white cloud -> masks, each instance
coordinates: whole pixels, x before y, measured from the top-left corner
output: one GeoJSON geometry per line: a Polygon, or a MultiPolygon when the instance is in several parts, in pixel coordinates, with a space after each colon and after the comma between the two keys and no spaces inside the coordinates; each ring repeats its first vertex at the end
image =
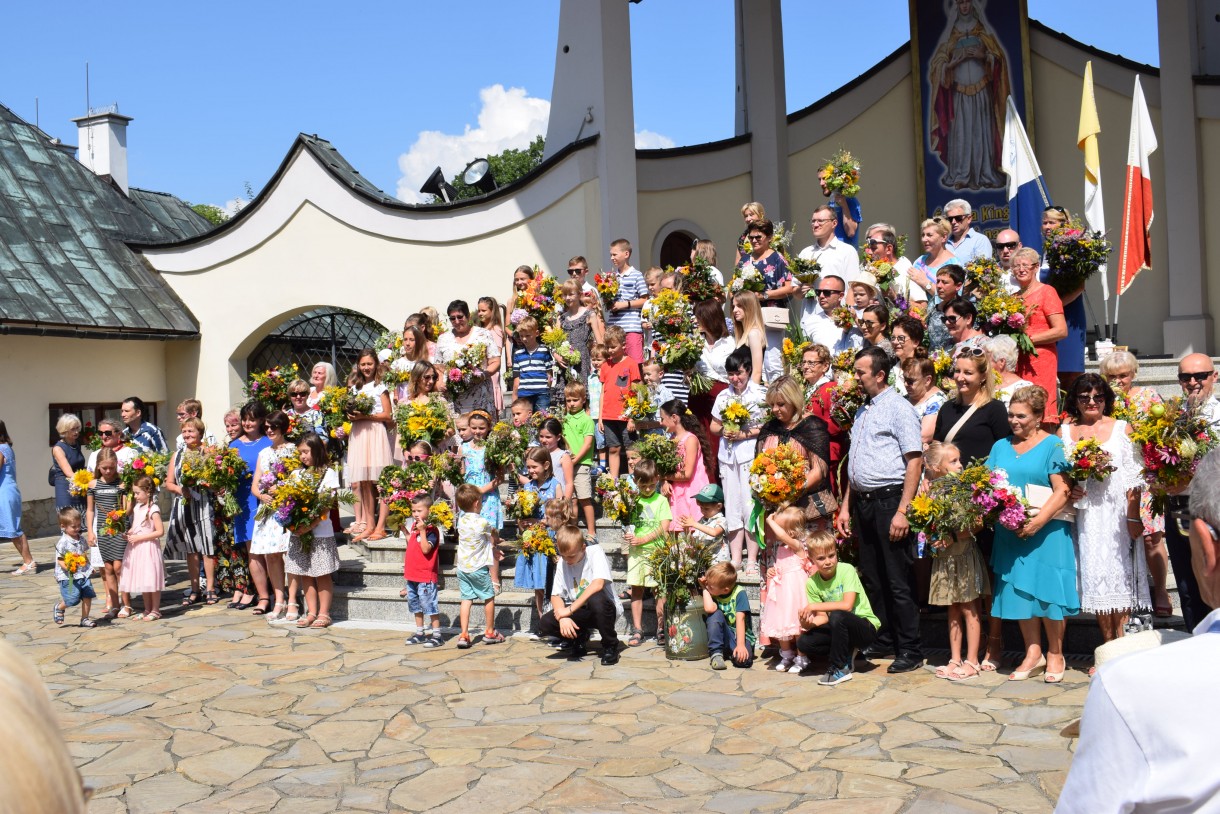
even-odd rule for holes
{"type": "Polygon", "coordinates": [[[638,149],[665,149],[674,147],[675,143],[672,139],[664,135],[647,130],[640,130],[635,132],[635,147],[638,149]]]}
{"type": "Polygon", "coordinates": [[[228,200],[219,207],[230,217],[235,215],[249,203],[249,201],[241,197],[228,200]]]}

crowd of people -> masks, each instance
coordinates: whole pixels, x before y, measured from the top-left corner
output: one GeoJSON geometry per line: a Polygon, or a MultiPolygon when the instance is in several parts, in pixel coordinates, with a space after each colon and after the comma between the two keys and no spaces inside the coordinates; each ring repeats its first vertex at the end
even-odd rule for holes
{"type": "MultiPolygon", "coordinates": [[[[442,645],[437,597],[441,530],[428,519],[433,500],[444,496],[456,504],[457,570],[463,603],[457,647],[471,646],[470,608],[482,602],[489,623],[482,642],[504,641],[491,625],[501,581],[502,489],[537,492],[536,510],[517,525],[549,528],[553,557],[518,556],[513,584],[536,593],[535,636],[552,637],[579,654],[591,630],[601,630],[605,662],[618,659],[614,621],[630,601],[627,646],[642,644],[644,598],[655,587],[646,556],[669,533],[686,533],[716,549],[715,564],[701,579],[715,667],[752,665],[759,644],[774,647],[776,669],[801,673],[818,654],[829,656],[824,684],[849,680],[856,656],[891,659],[891,674],[918,669],[925,661],[919,625],[921,605],[949,608],[951,659],[936,675],[960,682],[1001,666],[1002,620],[1018,621],[1026,645],[1009,678],[1062,679],[1064,620],[1083,611],[1095,614],[1105,639],[1121,636],[1133,613],[1172,614],[1165,578],[1172,562],[1188,626],[1210,611],[1194,590],[1185,539],[1174,521],[1190,491],[1169,498],[1169,518],[1154,511],[1124,416],[1158,402],[1155,391],[1134,386],[1138,361],[1125,351],[1104,358],[1100,375],[1085,373],[1084,319],[1078,291],[1060,297],[1037,250],[1006,229],[992,242],[973,227],[971,206],[959,198],[919,226],[920,255],[908,261],[892,224],[861,226],[859,202],[837,195],[811,213],[812,244],[791,256],[759,203],[746,204],[732,273],[721,272],[715,244],[695,240],[688,269],[637,269],[627,240],[609,244],[610,270],[593,276],[586,258],[573,256],[560,283],[532,266],[518,267],[506,305],[489,296],[411,314],[387,350],[363,349],[343,386],[369,400],[338,439],[318,409],[325,390],[341,385],[332,365],[320,362],[288,387],[289,402],[271,410],[255,399],[225,414],[223,438],[248,467],[229,513],[198,488],[182,486],[184,461],[213,444],[195,399],[177,406],[180,435],[171,447],[134,396],[98,427],[101,447],[85,457],[76,416],[61,416],[50,469],[63,536],[57,548],[55,622],[78,603],[88,626],[93,587],[63,566],[65,553],[92,557],[105,586],[107,619],[160,619],[165,558],[186,560],[191,583],[182,604],[215,603],[231,592],[230,607],[301,627],[329,626],[338,514],[305,529],[257,519],[264,476],[289,452],[318,472],[319,489],[337,490],[340,474],[354,494],[353,542],[387,537],[387,496],[377,489],[382,470],[453,450],[462,460],[463,484],[425,489],[400,532],[407,540],[403,595],[417,616],[412,645],[442,645]],[[961,528],[945,539],[917,539],[905,515],[930,482],[976,461],[1003,471],[1040,509],[1021,528],[961,528]],[[621,596],[595,536],[595,485],[600,475],[631,477],[640,506],[622,533],[629,566],[621,596]],[[965,269],[978,258],[993,258],[1028,315],[1023,345],[978,320],[979,296],[965,269]],[[750,473],[758,456],[784,444],[804,460],[805,480],[780,510],[764,511],[750,473]],[[427,404],[439,396],[447,400],[453,428],[439,442],[400,438],[395,416],[400,404],[427,404]],[[169,519],[162,521],[154,496],[160,484],[138,481],[124,493],[117,472],[140,451],[168,452],[169,519]],[[1066,478],[1065,448],[1091,438],[1109,453],[1115,470],[1087,488],[1066,478]],[[672,364],[660,303],[674,302],[675,291],[697,335],[698,361],[672,364]],[[530,431],[530,449],[514,471],[488,458],[488,437],[500,418],[530,431]],[[679,458],[674,472],[664,474],[636,446],[655,433],[674,440],[679,458]],[[107,527],[106,515],[124,504],[132,515],[123,530],[107,527]],[[531,311],[544,284],[553,285],[553,309],[531,311]],[[752,609],[742,584],[760,584],[761,607],[752,609]],[[859,401],[844,409],[845,380],[859,390],[859,401]],[[71,486],[82,469],[90,474],[82,493],[71,486]],[[304,423],[307,433],[291,442],[289,428],[304,423]],[[690,268],[699,268],[704,283],[692,289],[690,268]],[[142,613],[136,615],[130,594],[143,594],[142,613]]],[[[15,541],[27,575],[36,567],[21,529],[12,444],[0,422],[0,535],[15,541]]],[[[1214,421],[1220,422],[1211,361],[1196,353],[1181,360],[1182,389],[1214,421]]],[[[1043,214],[1047,235],[1067,222],[1067,213],[1054,206],[1043,214]]]]}

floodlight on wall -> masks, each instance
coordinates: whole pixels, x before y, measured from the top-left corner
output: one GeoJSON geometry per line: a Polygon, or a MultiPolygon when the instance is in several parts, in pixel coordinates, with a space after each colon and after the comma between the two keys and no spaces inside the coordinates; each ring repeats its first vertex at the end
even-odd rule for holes
{"type": "Polygon", "coordinates": [[[488,193],[496,189],[497,185],[489,163],[486,158],[476,158],[467,165],[463,172],[462,179],[467,185],[477,187],[482,193],[488,193]]]}
{"type": "Polygon", "coordinates": [[[457,198],[457,190],[445,180],[441,167],[437,166],[424,184],[419,190],[421,194],[430,195],[441,198],[446,203],[451,203],[457,198]]]}

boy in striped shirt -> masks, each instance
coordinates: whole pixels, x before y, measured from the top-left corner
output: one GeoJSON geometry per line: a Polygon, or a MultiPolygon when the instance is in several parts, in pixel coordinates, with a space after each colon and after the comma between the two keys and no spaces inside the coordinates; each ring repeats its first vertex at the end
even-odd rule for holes
{"type": "Polygon", "coordinates": [[[513,399],[523,398],[530,401],[534,412],[549,412],[550,404],[550,389],[553,361],[550,350],[539,344],[539,325],[533,317],[527,317],[518,324],[517,335],[520,343],[513,352],[512,365],[515,376],[513,384],[513,399]]]}

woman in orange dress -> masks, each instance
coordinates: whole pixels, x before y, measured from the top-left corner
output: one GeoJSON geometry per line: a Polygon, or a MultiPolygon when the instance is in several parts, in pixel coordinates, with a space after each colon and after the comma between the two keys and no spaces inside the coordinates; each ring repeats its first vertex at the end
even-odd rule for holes
{"type": "Polygon", "coordinates": [[[1025,247],[1015,253],[1012,260],[1012,275],[1020,287],[1018,294],[1027,306],[1027,333],[1036,350],[1036,356],[1025,352],[1020,353],[1017,369],[1018,376],[1042,387],[1051,396],[1047,398],[1042,424],[1048,432],[1056,431],[1058,424],[1058,371],[1057,342],[1068,334],[1062,302],[1054,288],[1039,281],[1040,256],[1033,248],[1025,247]]]}

